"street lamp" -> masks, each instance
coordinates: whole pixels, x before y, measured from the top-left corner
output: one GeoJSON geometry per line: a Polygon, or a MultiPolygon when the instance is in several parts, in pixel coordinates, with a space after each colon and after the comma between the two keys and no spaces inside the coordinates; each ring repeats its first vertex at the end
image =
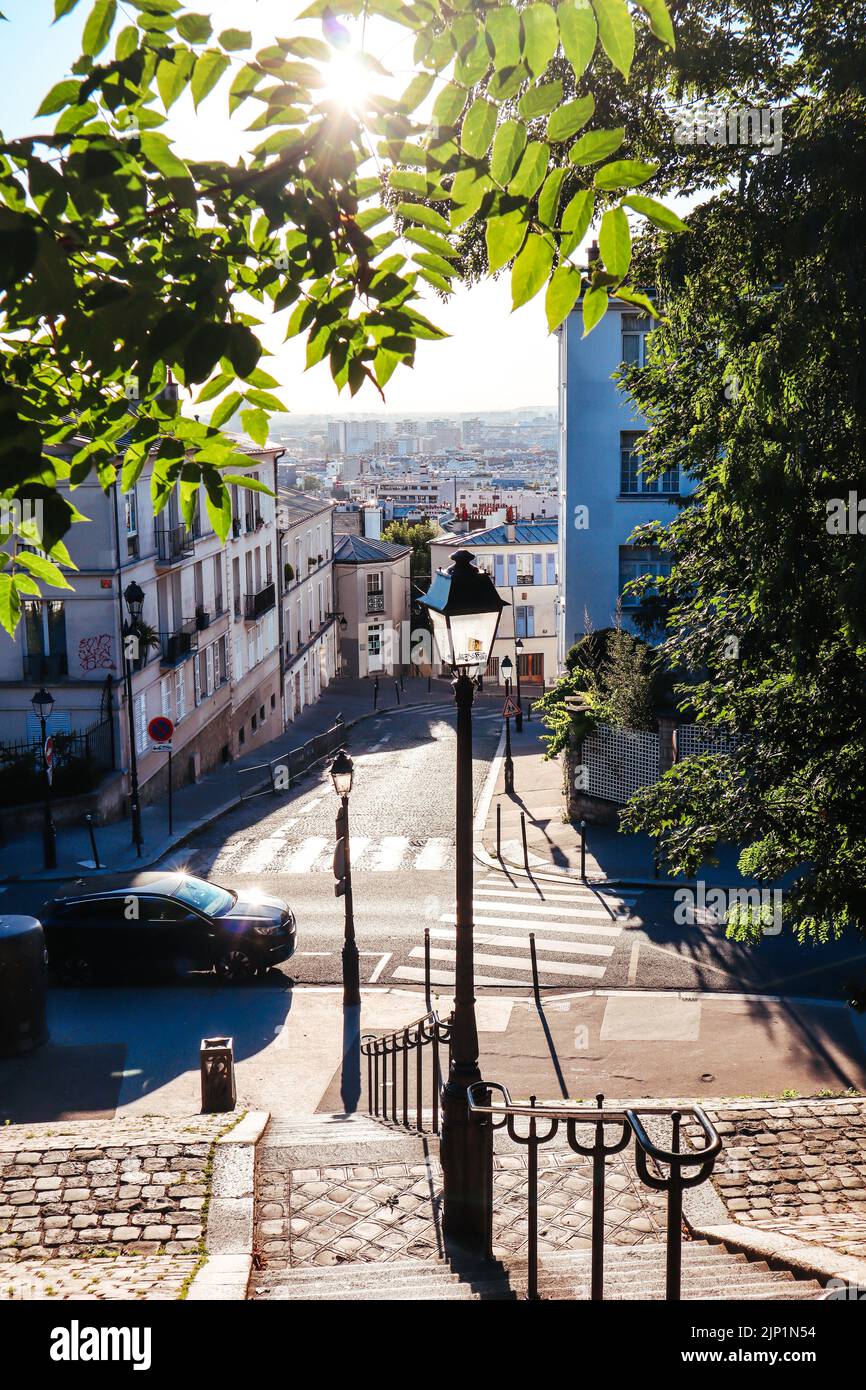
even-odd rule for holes
{"type": "Polygon", "coordinates": [[[446,1238],[481,1255],[489,1254],[491,1194],[488,1190],[489,1168],[487,1161],[490,1134],[470,1118],[466,1088],[481,1081],[474,990],[473,916],[473,865],[472,706],[475,688],[492,652],[502,610],[506,606],[489,575],[476,569],[470,551],[458,550],[448,571],[438,571],[421,603],[427,608],[441,661],[452,669],[457,715],[456,790],[456,893],[455,912],[456,946],[454,1010],[451,1025],[451,1059],[448,1079],[443,1088],[440,1152],[444,1181],[443,1224],[446,1238]]]}
{"type": "MultiPolygon", "coordinates": [[[[139,859],[143,841],[137,767],[135,724],[132,683],[132,667],[129,641],[124,640],[124,668],[129,729],[130,759],[132,837],[139,859]]],[[[129,622],[124,631],[124,637],[134,636],[136,645],[139,641],[137,630],[141,622],[145,595],[140,585],[133,580],[123,593],[129,616],[129,622]]]]}
{"type": "Polygon", "coordinates": [[[44,856],[44,867],[47,871],[57,867],[56,843],[56,833],[51,808],[51,779],[47,754],[47,723],[55,703],[52,695],[43,686],[33,696],[31,701],[34,711],[40,722],[40,727],[44,784],[43,850],[44,856]]]}
{"type": "Polygon", "coordinates": [[[508,707],[511,691],[511,675],[514,668],[511,659],[506,655],[502,660],[500,669],[505,682],[506,698],[505,731],[504,789],[506,794],[513,795],[514,785],[514,776],[510,729],[510,713],[508,707]]]}
{"type": "Polygon", "coordinates": [[[516,732],[522,732],[523,724],[523,716],[520,683],[520,655],[524,648],[524,644],[521,638],[517,637],[515,641],[516,668],[516,695],[518,710],[516,718],[516,732]]]}
{"type": "Polygon", "coordinates": [[[344,897],[345,912],[344,943],[342,951],[343,1005],[360,1005],[359,956],[355,935],[353,908],[348,806],[353,780],[353,762],[343,748],[337,754],[331,766],[330,773],[335,791],[341,800],[341,806],[336,818],[336,845],[334,855],[335,895],[344,897]]]}

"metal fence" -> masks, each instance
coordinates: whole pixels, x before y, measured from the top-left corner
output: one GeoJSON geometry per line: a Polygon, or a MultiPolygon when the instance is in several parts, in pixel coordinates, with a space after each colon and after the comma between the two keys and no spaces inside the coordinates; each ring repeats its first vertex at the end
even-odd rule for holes
{"type": "MultiPolygon", "coordinates": [[[[111,719],[105,719],[96,722],[84,730],[56,732],[53,736],[55,767],[61,767],[76,759],[90,761],[103,770],[111,770],[114,766],[114,745],[111,719]]],[[[8,765],[30,758],[36,767],[42,767],[42,750],[41,741],[24,740],[19,742],[0,743],[0,765],[8,765]]]]}
{"type": "Polygon", "coordinates": [[[682,724],[677,727],[674,734],[675,761],[696,755],[720,753],[731,754],[736,751],[739,741],[736,735],[723,734],[699,724],[682,724]]]}
{"type": "Polygon", "coordinates": [[[640,787],[654,783],[659,777],[659,738],[658,733],[610,728],[600,724],[583,741],[581,760],[586,769],[586,790],[589,795],[622,804],[640,787]]]}
{"type": "Polygon", "coordinates": [[[297,747],[287,750],[270,761],[252,766],[237,769],[239,793],[242,801],[264,794],[277,794],[287,790],[309,767],[335,751],[345,743],[347,735],[345,723],[341,721],[297,747]]]}

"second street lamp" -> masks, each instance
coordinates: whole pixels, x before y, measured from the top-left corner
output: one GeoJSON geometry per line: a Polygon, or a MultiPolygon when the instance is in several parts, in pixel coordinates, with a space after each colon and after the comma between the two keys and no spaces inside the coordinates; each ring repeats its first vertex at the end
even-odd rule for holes
{"type": "Polygon", "coordinates": [[[342,954],[343,998],[344,1005],[360,1005],[359,955],[356,942],[353,909],[349,823],[349,799],[353,778],[353,762],[344,749],[340,749],[333,762],[330,771],[335,791],[342,801],[336,820],[336,844],[334,856],[335,894],[344,897],[345,912],[344,939],[342,954]]]}
{"type": "Polygon", "coordinates": [[[455,990],[451,1032],[451,1058],[448,1078],[443,1088],[440,1151],[444,1182],[443,1226],[446,1239],[482,1256],[489,1255],[492,1194],[489,1189],[492,1165],[489,1160],[490,1131],[471,1119],[466,1088],[481,1081],[474,989],[472,731],[471,710],[476,687],[493,647],[502,610],[505,606],[490,577],[476,568],[469,550],[456,551],[449,569],[437,572],[422,602],[429,612],[440,659],[452,669],[457,713],[456,814],[455,990]]]}
{"type": "Polygon", "coordinates": [[[501,672],[505,681],[506,699],[505,732],[504,785],[505,792],[509,795],[513,794],[514,788],[514,774],[511,744],[509,703],[511,694],[511,673],[513,669],[513,664],[507,654],[501,664],[501,672]]]}
{"type": "Polygon", "coordinates": [[[41,755],[44,783],[43,851],[44,867],[48,871],[57,867],[56,844],[56,834],[51,807],[51,767],[49,763],[47,745],[47,721],[51,714],[55,698],[43,687],[31,698],[31,703],[40,723],[41,745],[41,755]]]}
{"type": "Polygon", "coordinates": [[[517,637],[515,643],[516,677],[516,696],[518,711],[515,722],[516,732],[521,734],[523,726],[523,717],[520,682],[520,662],[524,644],[521,638],[517,637]]]}
{"type": "Polygon", "coordinates": [[[134,581],[129,584],[124,592],[124,598],[129,616],[129,621],[124,630],[124,670],[128,716],[130,751],[130,804],[132,827],[132,837],[138,857],[141,857],[141,849],[143,841],[137,767],[135,718],[133,706],[131,642],[136,654],[139,641],[138,630],[142,617],[145,594],[140,586],[134,581]]]}

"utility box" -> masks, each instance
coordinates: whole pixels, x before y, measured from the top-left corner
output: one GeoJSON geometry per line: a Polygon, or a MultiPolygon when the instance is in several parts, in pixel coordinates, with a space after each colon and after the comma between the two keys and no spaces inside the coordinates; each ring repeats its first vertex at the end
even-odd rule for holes
{"type": "Polygon", "coordinates": [[[201,1097],[201,1113],[219,1113],[233,1111],[236,1104],[236,1090],[233,1051],[233,1039],[229,1037],[215,1037],[202,1039],[200,1051],[201,1097]]]}
{"type": "Polygon", "coordinates": [[[38,920],[28,915],[0,916],[0,1056],[11,1056],[29,1052],[44,1044],[48,1038],[46,1010],[46,958],[43,929],[38,920]]]}

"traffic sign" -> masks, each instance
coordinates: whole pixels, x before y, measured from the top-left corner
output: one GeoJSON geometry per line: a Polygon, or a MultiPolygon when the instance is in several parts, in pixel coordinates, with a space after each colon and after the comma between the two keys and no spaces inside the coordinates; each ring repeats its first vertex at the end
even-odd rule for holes
{"type": "Polygon", "coordinates": [[[154,743],[161,744],[167,743],[172,737],[174,730],[174,723],[165,716],[160,715],[151,719],[147,727],[149,736],[154,743]]]}
{"type": "Polygon", "coordinates": [[[44,757],[48,783],[50,786],[53,779],[54,741],[52,736],[47,736],[44,747],[44,757]]]}
{"type": "Polygon", "coordinates": [[[519,707],[514,699],[509,695],[506,699],[503,708],[503,717],[506,719],[519,716],[520,711],[519,707]]]}

